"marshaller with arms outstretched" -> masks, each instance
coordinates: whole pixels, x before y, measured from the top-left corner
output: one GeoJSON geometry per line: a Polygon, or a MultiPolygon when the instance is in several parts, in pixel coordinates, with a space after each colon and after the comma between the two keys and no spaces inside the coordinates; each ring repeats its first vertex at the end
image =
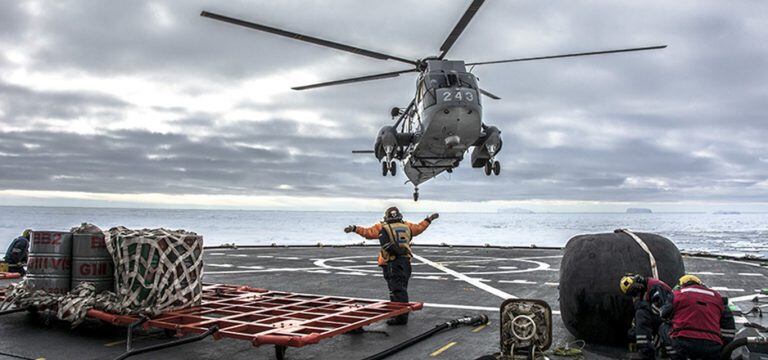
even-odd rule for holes
{"type": "MultiPolygon", "coordinates": [[[[403,220],[403,216],[397,207],[391,207],[386,210],[382,221],[370,227],[350,225],[343,230],[347,233],[353,232],[367,239],[379,239],[380,247],[377,264],[382,268],[383,276],[387,283],[391,302],[409,302],[408,285],[411,274],[411,265],[412,251],[411,246],[412,238],[419,235],[430,226],[433,221],[440,216],[436,212],[417,224],[411,223],[403,220]]],[[[408,321],[408,314],[406,313],[386,322],[390,325],[405,325],[408,321]]]]}

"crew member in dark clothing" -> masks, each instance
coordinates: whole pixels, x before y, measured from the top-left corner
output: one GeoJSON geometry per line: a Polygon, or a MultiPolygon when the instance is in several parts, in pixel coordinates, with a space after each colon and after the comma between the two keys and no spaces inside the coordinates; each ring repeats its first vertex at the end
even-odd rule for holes
{"type": "Polygon", "coordinates": [[[672,289],[662,281],[651,277],[647,277],[637,274],[628,274],[621,279],[620,288],[623,293],[632,297],[635,310],[634,322],[635,326],[633,330],[638,353],[640,359],[655,359],[656,351],[654,339],[658,334],[662,344],[669,350],[669,340],[667,336],[670,327],[661,320],[661,307],[672,299],[672,289]]]}
{"type": "MultiPolygon", "coordinates": [[[[403,216],[397,207],[390,207],[385,213],[383,221],[368,228],[354,225],[350,225],[343,230],[347,233],[354,232],[367,239],[379,239],[381,247],[378,258],[378,263],[382,270],[389,289],[390,300],[394,302],[409,302],[407,287],[411,274],[411,259],[412,255],[411,244],[412,238],[422,233],[440,215],[436,213],[429,216],[417,225],[403,220],[403,216]]],[[[405,325],[408,321],[408,313],[386,321],[390,325],[405,325]]]]}
{"type": "Polygon", "coordinates": [[[28,229],[23,232],[23,234],[12,241],[5,254],[4,261],[9,265],[9,271],[25,275],[24,265],[27,263],[28,257],[30,234],[31,230],[28,229]]]}
{"type": "Polygon", "coordinates": [[[672,324],[670,334],[673,351],[668,353],[673,360],[695,359],[714,360],[720,359],[721,348],[734,339],[735,333],[735,322],[726,300],[716,291],[705,287],[699,278],[693,275],[685,275],[679,279],[680,288],[673,293],[673,298],[662,308],[662,316],[666,319],[670,319],[672,324]]]}

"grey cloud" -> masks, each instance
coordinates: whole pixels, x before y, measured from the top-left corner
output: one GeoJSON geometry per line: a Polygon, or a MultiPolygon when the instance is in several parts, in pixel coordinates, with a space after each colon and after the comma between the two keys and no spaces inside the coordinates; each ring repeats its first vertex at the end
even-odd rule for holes
{"type": "MultiPolygon", "coordinates": [[[[613,1],[487,2],[448,57],[487,60],[666,43],[671,47],[662,51],[479,67],[474,69],[484,88],[504,98],[500,101],[484,100],[485,121],[503,129],[503,176],[487,178],[468,164],[423,186],[422,198],[443,200],[548,199],[640,201],[768,201],[768,189],[754,185],[768,179],[768,126],[766,122],[768,87],[768,48],[760,46],[768,34],[763,18],[768,6],[761,2],[724,3],[713,1],[618,3],[613,1]],[[563,134],[566,142],[548,147],[541,143],[547,132],[563,134]],[[571,124],[547,122],[550,118],[571,119],[571,124]]],[[[337,124],[332,126],[274,116],[268,121],[250,119],[222,122],[225,113],[194,113],[174,105],[151,109],[176,118],[174,134],[159,134],[142,131],[114,131],[93,135],[59,134],[44,131],[0,133],[0,188],[129,192],[273,194],[376,197],[407,196],[410,191],[401,178],[381,178],[375,159],[350,155],[350,150],[371,148],[377,128],[389,123],[389,107],[406,104],[413,95],[414,76],[287,94],[269,103],[245,101],[231,110],[254,110],[273,114],[283,110],[309,110],[337,124]],[[31,173],[44,174],[38,177],[20,176],[31,173]]],[[[13,2],[0,4],[0,42],[19,44],[31,38],[46,40],[47,47],[31,48],[29,68],[41,71],[81,71],[96,77],[133,76],[178,83],[181,93],[206,94],[235,83],[296,70],[314,71],[321,80],[399,69],[399,64],[363,58],[201,19],[198,11],[206,9],[408,57],[433,54],[466,6],[437,0],[418,2],[362,2],[350,0],[327,5],[327,1],[233,2],[214,4],[195,2],[164,3],[172,22],[164,27],[153,4],[142,2],[62,2],[50,6],[41,17],[32,17],[13,2]]],[[[100,113],[110,122],[132,104],[106,94],[38,90],[0,83],[0,106],[3,124],[22,124],[30,118],[67,119],[100,113]]],[[[16,64],[0,61],[0,70],[13,69],[16,64]]]]}
{"type": "Polygon", "coordinates": [[[113,120],[119,116],[118,112],[130,106],[127,102],[109,95],[98,93],[86,92],[34,90],[21,86],[9,84],[0,81],[0,111],[0,118],[4,124],[24,123],[31,118],[40,117],[50,119],[72,119],[88,114],[94,114],[104,117],[110,116],[113,120]]]}

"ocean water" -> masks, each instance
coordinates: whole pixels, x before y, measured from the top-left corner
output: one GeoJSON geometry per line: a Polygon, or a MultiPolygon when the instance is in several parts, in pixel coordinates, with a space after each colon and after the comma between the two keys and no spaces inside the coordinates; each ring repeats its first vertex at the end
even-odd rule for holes
{"type": "MultiPolygon", "coordinates": [[[[489,213],[444,213],[425,233],[415,239],[415,243],[464,245],[541,246],[562,246],[574,235],[589,233],[608,232],[618,228],[628,228],[638,231],[653,232],[668,237],[681,249],[731,255],[753,255],[768,258],[768,214],[751,214],[658,213],[650,214],[582,213],[503,214],[489,213]]],[[[132,228],[155,228],[184,229],[202,234],[206,245],[233,243],[244,245],[350,244],[362,242],[362,238],[354,234],[345,234],[342,229],[349,224],[370,226],[380,220],[381,212],[297,212],[275,211],[200,210],[82,208],[30,207],[0,207],[0,252],[4,252],[10,242],[26,228],[42,230],[66,230],[83,222],[93,223],[105,230],[120,225],[132,228]]],[[[407,213],[405,219],[416,222],[428,215],[423,213],[407,213]]]]}

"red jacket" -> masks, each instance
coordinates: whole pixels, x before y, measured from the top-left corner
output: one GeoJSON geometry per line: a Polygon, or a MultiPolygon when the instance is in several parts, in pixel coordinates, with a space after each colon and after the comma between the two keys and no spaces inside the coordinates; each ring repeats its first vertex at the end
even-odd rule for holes
{"type": "Polygon", "coordinates": [[[655,278],[647,277],[646,292],[644,300],[650,302],[654,302],[655,292],[663,292],[667,294],[672,294],[672,290],[671,287],[662,281],[655,278]]]}
{"type": "Polygon", "coordinates": [[[722,298],[718,292],[699,285],[689,285],[674,292],[671,338],[681,337],[707,340],[723,344],[721,337],[721,318],[724,311],[724,306],[722,298]]]}

